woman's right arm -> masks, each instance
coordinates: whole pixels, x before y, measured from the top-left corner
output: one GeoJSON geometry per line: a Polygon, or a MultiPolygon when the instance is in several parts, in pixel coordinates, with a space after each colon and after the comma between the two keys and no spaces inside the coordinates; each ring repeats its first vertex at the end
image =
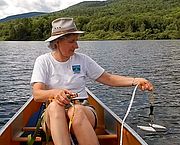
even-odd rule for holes
{"type": "Polygon", "coordinates": [[[61,105],[69,104],[70,100],[67,98],[67,94],[71,95],[69,96],[74,96],[74,94],[70,91],[66,89],[47,89],[46,85],[43,83],[37,82],[32,85],[32,93],[35,101],[40,102],[44,102],[50,99],[52,100],[53,99],[55,100],[61,105]]]}
{"type": "Polygon", "coordinates": [[[34,83],[32,86],[32,93],[35,101],[40,102],[44,102],[50,99],[53,99],[54,97],[54,91],[52,90],[47,90],[47,88],[45,84],[44,83],[36,82],[38,83],[34,83]]]}

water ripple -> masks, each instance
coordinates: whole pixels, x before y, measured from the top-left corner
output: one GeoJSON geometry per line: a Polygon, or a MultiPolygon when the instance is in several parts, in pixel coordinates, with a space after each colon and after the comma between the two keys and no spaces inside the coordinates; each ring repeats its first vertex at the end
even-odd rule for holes
{"type": "MultiPolygon", "coordinates": [[[[144,77],[150,80],[155,85],[154,97],[155,95],[154,114],[155,118],[154,122],[167,127],[167,132],[148,133],[138,129],[137,124],[146,125],[150,122],[149,113],[149,102],[148,98],[149,94],[147,92],[143,93],[137,90],[131,111],[126,121],[135,131],[142,136],[149,145],[160,145],[164,144],[169,145],[178,145],[180,142],[180,98],[179,100],[180,92],[180,40],[150,41],[143,40],[145,41],[85,41],[79,42],[80,47],[77,51],[85,53],[91,57],[110,73],[135,76],[144,77]]],[[[0,41],[0,91],[0,127],[2,127],[26,101],[31,95],[31,89],[29,84],[33,66],[35,59],[39,55],[50,51],[44,42],[37,41],[37,42],[26,41],[16,42],[17,41],[9,42],[0,41]]],[[[132,94],[133,88],[117,88],[105,86],[88,80],[87,85],[94,94],[119,116],[123,118],[126,112],[132,94]]]]}

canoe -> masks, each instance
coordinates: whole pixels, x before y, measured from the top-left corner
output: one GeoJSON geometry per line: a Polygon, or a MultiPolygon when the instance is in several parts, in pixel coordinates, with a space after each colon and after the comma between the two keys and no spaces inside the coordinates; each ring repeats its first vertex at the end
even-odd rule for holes
{"type": "MultiPolygon", "coordinates": [[[[35,131],[35,126],[30,125],[28,125],[31,119],[32,121],[32,116],[39,116],[37,115],[33,115],[36,114],[41,111],[38,111],[42,105],[42,103],[36,102],[34,100],[32,96],[5,125],[1,128],[0,133],[0,145],[19,145],[26,144],[27,140],[27,136],[24,136],[25,133],[35,131]]],[[[90,104],[94,106],[97,112],[98,118],[98,122],[97,127],[95,130],[100,143],[100,145],[120,145],[120,133],[122,121],[118,116],[114,113],[103,103],[88,89],[86,87],[86,90],[89,96],[89,100],[90,104]]],[[[147,144],[130,126],[125,123],[124,122],[123,137],[123,145],[147,145],[147,144]]],[[[42,139],[41,136],[37,136],[35,142],[37,144],[44,144],[42,139]]]]}

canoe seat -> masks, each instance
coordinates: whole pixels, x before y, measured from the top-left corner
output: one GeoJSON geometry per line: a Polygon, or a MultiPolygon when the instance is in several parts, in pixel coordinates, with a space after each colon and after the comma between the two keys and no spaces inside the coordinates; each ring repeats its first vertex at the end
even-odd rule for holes
{"type": "Polygon", "coordinates": [[[98,139],[100,140],[113,139],[117,139],[117,135],[115,134],[109,134],[105,135],[97,135],[98,139]]]}
{"type": "Polygon", "coordinates": [[[110,134],[106,131],[107,130],[102,127],[97,127],[95,130],[95,131],[97,135],[98,139],[116,139],[117,138],[117,134],[110,134]]]}
{"type": "Polygon", "coordinates": [[[107,134],[103,135],[97,135],[99,142],[100,145],[117,145],[118,143],[118,138],[116,134],[107,134]]]}

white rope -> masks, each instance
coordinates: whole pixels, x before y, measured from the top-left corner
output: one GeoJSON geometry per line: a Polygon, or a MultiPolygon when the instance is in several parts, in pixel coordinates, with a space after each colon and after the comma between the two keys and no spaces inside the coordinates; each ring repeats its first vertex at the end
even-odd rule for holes
{"type": "Polygon", "coordinates": [[[123,119],[121,126],[121,132],[120,141],[120,145],[122,145],[123,133],[123,129],[124,123],[129,113],[134,99],[135,93],[137,89],[138,85],[136,85],[133,91],[132,97],[128,108],[126,113],[123,119]]]}

